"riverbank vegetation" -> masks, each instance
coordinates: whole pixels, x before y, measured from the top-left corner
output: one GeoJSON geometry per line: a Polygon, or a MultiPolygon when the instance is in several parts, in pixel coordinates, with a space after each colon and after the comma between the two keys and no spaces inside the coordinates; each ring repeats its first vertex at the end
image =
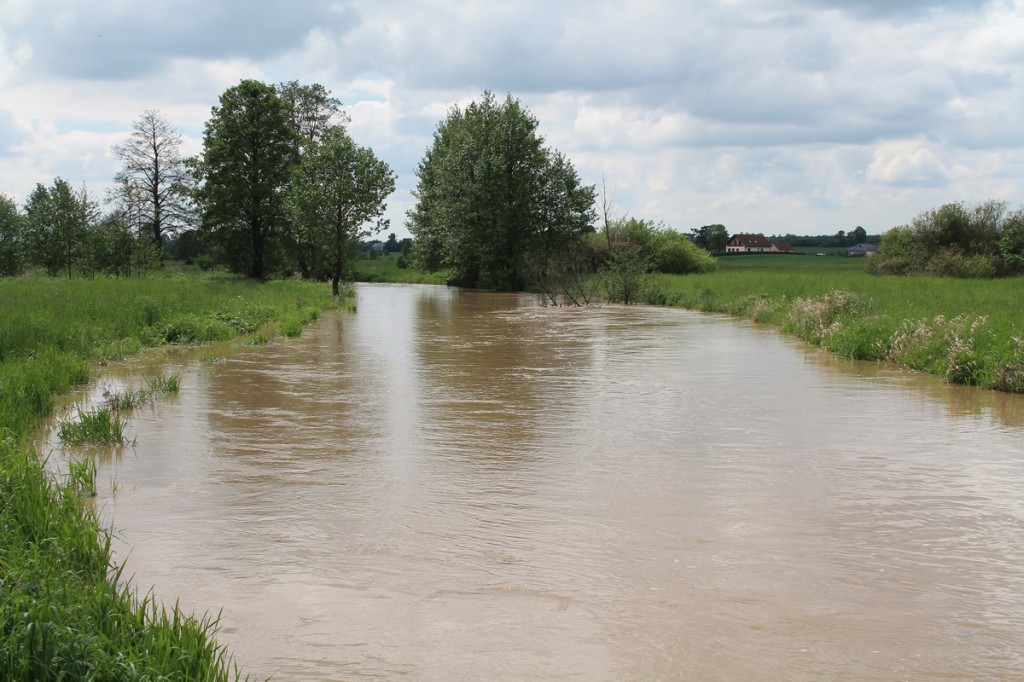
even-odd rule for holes
{"type": "MultiPolygon", "coordinates": [[[[216,618],[196,618],[156,603],[151,596],[142,597],[128,584],[123,565],[113,565],[109,532],[101,529],[95,511],[83,504],[82,495],[95,494],[94,468],[88,458],[72,458],[65,479],[55,481],[27,442],[40,420],[52,410],[54,397],[88,380],[90,363],[123,357],[148,347],[174,343],[192,343],[273,332],[279,326],[308,322],[327,309],[351,305],[351,297],[334,298],[326,285],[289,281],[261,283],[225,277],[193,275],[118,279],[57,279],[35,276],[0,279],[0,294],[5,314],[0,319],[0,634],[0,679],[15,681],[77,679],[227,680],[240,676],[225,650],[215,642],[216,618]]],[[[179,379],[174,375],[151,380],[146,395],[125,396],[68,423],[62,438],[68,443],[122,439],[126,410],[157,395],[178,391],[179,379]]]]}
{"type": "Polygon", "coordinates": [[[880,277],[870,274],[863,259],[753,254],[720,260],[720,272],[680,277],[661,275],[653,279],[645,291],[643,302],[739,316],[772,325],[846,358],[892,362],[908,368],[928,372],[952,383],[982,386],[1010,392],[1024,392],[1024,320],[1020,312],[1021,279],[967,280],[936,277],[880,277]]]}

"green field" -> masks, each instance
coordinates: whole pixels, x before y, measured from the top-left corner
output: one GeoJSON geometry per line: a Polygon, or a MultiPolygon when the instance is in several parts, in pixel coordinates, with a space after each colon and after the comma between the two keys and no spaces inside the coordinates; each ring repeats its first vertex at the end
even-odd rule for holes
{"type": "MultiPolygon", "coordinates": [[[[0,279],[0,615],[0,679],[6,681],[91,680],[225,680],[239,677],[226,651],[215,642],[216,621],[188,616],[174,607],[166,610],[147,596],[140,599],[112,560],[108,532],[101,529],[95,515],[81,500],[95,491],[95,466],[88,457],[71,459],[65,479],[54,481],[26,442],[41,418],[52,410],[54,396],[88,380],[91,363],[129,355],[147,347],[175,343],[193,344],[242,336],[270,340],[277,334],[294,335],[326,309],[351,306],[351,298],[333,299],[328,285],[289,281],[259,283],[220,276],[193,275],[119,279],[54,279],[32,276],[0,279]]],[[[60,424],[70,443],[118,438],[125,411],[157,394],[178,390],[176,377],[151,378],[149,391],[120,396],[109,407],[82,415],[78,423],[60,424]]]]}
{"type": "Polygon", "coordinates": [[[395,283],[446,284],[449,275],[447,271],[428,273],[411,268],[402,268],[398,267],[400,255],[395,253],[383,253],[374,258],[361,258],[353,261],[353,272],[355,281],[362,282],[395,283]]]}

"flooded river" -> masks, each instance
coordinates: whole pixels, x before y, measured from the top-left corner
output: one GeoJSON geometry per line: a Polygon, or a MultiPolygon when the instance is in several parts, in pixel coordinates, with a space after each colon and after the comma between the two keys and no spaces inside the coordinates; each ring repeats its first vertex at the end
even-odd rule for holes
{"type": "MultiPolygon", "coordinates": [[[[278,679],[743,680],[1024,680],[1024,399],[944,385],[933,379],[878,365],[841,361],[748,322],[672,309],[607,307],[593,310],[544,308],[529,297],[460,291],[441,287],[368,285],[358,287],[359,313],[324,318],[295,339],[235,350],[221,363],[185,362],[180,396],[134,412],[130,430],[138,445],[100,463],[98,509],[118,533],[117,550],[140,589],[199,612],[223,609],[221,636],[247,674],[278,679]]],[[[160,369],[136,364],[100,380],[116,386],[160,369]]]]}

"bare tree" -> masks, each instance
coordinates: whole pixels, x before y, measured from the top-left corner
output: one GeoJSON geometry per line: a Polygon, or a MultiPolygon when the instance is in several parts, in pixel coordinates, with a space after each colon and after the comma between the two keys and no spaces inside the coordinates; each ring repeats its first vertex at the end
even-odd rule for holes
{"type": "Polygon", "coordinates": [[[614,202],[611,196],[609,195],[605,177],[602,173],[601,182],[601,205],[600,216],[602,223],[602,229],[605,236],[609,255],[613,250],[614,243],[623,237],[620,232],[622,227],[626,221],[627,215],[618,218],[612,217],[615,210],[614,202]]]}
{"type": "Polygon", "coordinates": [[[140,212],[142,227],[150,236],[155,246],[162,251],[165,236],[176,232],[193,222],[194,209],[186,188],[189,180],[180,152],[181,134],[157,110],[147,110],[134,124],[128,139],[112,148],[112,152],[124,164],[114,179],[118,184],[114,194],[120,194],[125,204],[140,212]]]}

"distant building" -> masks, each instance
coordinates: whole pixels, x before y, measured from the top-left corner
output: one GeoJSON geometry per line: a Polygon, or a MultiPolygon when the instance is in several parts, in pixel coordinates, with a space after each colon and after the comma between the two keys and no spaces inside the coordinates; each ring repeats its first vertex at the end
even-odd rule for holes
{"type": "Polygon", "coordinates": [[[795,249],[792,245],[787,242],[783,241],[780,241],[772,243],[772,251],[776,252],[785,253],[795,253],[795,249]]]}
{"type": "Polygon", "coordinates": [[[770,252],[773,250],[772,245],[762,234],[737,234],[732,236],[726,245],[726,253],[755,252],[770,252]]]}
{"type": "Polygon", "coordinates": [[[867,243],[860,243],[846,249],[848,256],[869,256],[873,254],[877,251],[877,247],[875,245],[867,243]]]}

